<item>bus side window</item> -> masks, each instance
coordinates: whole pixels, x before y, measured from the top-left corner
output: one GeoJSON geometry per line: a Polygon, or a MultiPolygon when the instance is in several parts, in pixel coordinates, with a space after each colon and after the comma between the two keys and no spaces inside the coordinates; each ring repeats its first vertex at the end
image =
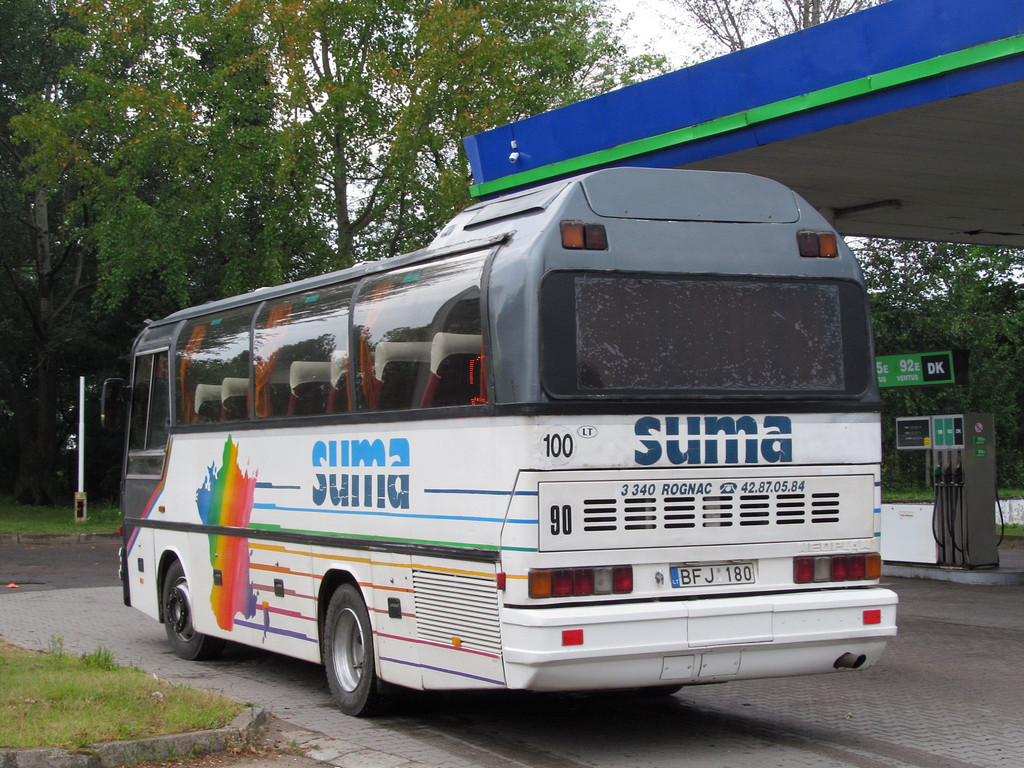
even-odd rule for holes
{"type": "Polygon", "coordinates": [[[259,418],[294,416],[311,416],[346,412],[348,408],[346,365],[348,357],[348,320],[352,286],[340,285],[321,289],[314,293],[299,294],[268,302],[257,314],[253,341],[256,402],[255,414],[259,418]]]}
{"type": "Polygon", "coordinates": [[[249,374],[249,331],[253,310],[252,306],[237,309],[189,321],[180,333],[176,354],[178,379],[175,389],[177,400],[177,424],[183,424],[242,420],[248,418],[252,389],[249,374]]]}
{"type": "Polygon", "coordinates": [[[358,408],[362,410],[388,410],[465,405],[480,402],[482,349],[479,285],[486,253],[475,253],[368,277],[362,286],[354,308],[354,344],[358,351],[356,391],[358,408]]]}

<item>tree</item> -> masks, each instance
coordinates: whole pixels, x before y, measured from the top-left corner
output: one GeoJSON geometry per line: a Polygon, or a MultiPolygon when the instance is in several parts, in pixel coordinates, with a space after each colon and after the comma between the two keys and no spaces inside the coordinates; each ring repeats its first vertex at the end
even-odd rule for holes
{"type": "Polygon", "coordinates": [[[55,463],[67,436],[58,424],[68,413],[58,390],[111,355],[78,355],[105,343],[126,350],[143,313],[159,316],[179,307],[423,246],[448,216],[467,202],[468,169],[459,139],[467,133],[562,104],[658,70],[656,60],[628,58],[595,0],[124,0],[8,0],[0,9],[6,34],[0,39],[3,172],[0,189],[5,216],[0,251],[0,294],[23,314],[8,313],[2,321],[10,331],[0,342],[0,416],[19,425],[18,496],[39,503],[56,499],[55,463]]]}
{"type": "Polygon", "coordinates": [[[467,203],[468,167],[460,139],[467,134],[561,105],[657,71],[656,60],[628,58],[598,4],[588,0],[355,0],[348,2],[283,0],[268,5],[269,31],[284,80],[283,99],[286,109],[282,134],[295,174],[315,181],[306,191],[306,203],[332,231],[334,252],[326,267],[339,268],[360,260],[390,256],[424,245],[448,218],[467,203]]]}
{"type": "Polygon", "coordinates": [[[79,182],[78,205],[91,214],[85,234],[99,261],[99,301],[110,308],[122,304],[138,281],[158,281],[178,306],[281,281],[289,259],[310,246],[309,236],[290,223],[294,213],[275,181],[281,164],[277,140],[278,107],[272,63],[256,30],[261,3],[209,0],[67,0],[68,14],[76,22],[61,29],[59,39],[78,55],[81,65],[62,71],[64,89],[78,98],[48,105],[37,99],[14,123],[17,138],[35,148],[22,164],[45,185],[60,173],[73,173],[79,182]]]}
{"type": "Polygon", "coordinates": [[[64,34],[83,64],[64,74],[84,98],[54,107],[38,102],[16,123],[19,137],[42,149],[28,157],[29,168],[41,175],[75,164],[94,218],[88,234],[100,261],[100,299],[114,307],[138,279],[159,279],[177,301],[185,303],[399,253],[425,244],[447,217],[467,203],[468,171],[460,140],[466,133],[550,108],[660,70],[655,59],[628,57],[595,0],[345,0],[65,0],[79,27],[64,34]]]}
{"type": "Polygon", "coordinates": [[[692,26],[708,38],[710,44],[703,48],[707,56],[738,51],[755,44],[779,37],[880,4],[887,0],[672,0],[682,13],[686,24],[692,26]]]}
{"type": "Polygon", "coordinates": [[[5,76],[0,88],[0,249],[0,290],[5,308],[0,331],[0,396],[8,405],[17,438],[18,471],[13,490],[20,501],[49,504],[55,500],[59,450],[63,437],[59,417],[65,348],[83,331],[81,320],[90,283],[90,254],[80,236],[83,210],[75,208],[75,179],[59,171],[45,180],[25,172],[27,158],[42,149],[37,143],[16,140],[9,127],[11,119],[33,102],[44,112],[72,97],[62,87],[59,72],[74,62],[74,53],[54,40],[54,34],[69,20],[56,4],[37,0],[11,0],[0,7],[0,24],[6,32],[0,39],[0,58],[5,76]]]}

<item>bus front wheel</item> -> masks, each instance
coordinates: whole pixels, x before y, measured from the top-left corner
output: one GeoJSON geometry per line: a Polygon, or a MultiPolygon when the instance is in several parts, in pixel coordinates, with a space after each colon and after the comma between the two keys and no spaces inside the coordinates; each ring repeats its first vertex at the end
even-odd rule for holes
{"type": "Polygon", "coordinates": [[[196,631],[193,622],[193,602],[190,588],[180,562],[175,561],[168,570],[163,582],[162,601],[164,623],[168,639],[175,654],[186,660],[205,660],[214,658],[220,654],[226,644],[223,639],[205,635],[196,631]]]}
{"type": "Polygon", "coordinates": [[[376,675],[372,633],[367,608],[358,590],[352,584],[343,584],[332,594],[325,617],[323,657],[330,689],[342,711],[351,716],[364,717],[382,714],[389,709],[389,697],[385,696],[376,675]]]}

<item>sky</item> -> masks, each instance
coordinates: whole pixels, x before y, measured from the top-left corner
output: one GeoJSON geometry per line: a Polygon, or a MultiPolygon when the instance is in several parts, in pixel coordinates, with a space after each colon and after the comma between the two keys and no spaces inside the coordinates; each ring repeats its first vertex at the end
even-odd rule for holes
{"type": "Polygon", "coordinates": [[[681,68],[694,59],[693,44],[680,44],[680,36],[686,34],[685,30],[676,20],[681,14],[670,0],[605,0],[607,4],[613,8],[616,16],[622,19],[632,13],[632,18],[625,41],[633,53],[642,53],[648,51],[664,55],[673,68],[681,68]]]}

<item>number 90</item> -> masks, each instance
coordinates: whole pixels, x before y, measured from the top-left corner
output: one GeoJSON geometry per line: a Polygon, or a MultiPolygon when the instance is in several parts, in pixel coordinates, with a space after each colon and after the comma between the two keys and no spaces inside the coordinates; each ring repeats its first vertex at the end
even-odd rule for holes
{"type": "Polygon", "coordinates": [[[572,532],[572,513],[570,505],[553,505],[550,509],[550,530],[552,535],[570,535],[572,532]]]}

